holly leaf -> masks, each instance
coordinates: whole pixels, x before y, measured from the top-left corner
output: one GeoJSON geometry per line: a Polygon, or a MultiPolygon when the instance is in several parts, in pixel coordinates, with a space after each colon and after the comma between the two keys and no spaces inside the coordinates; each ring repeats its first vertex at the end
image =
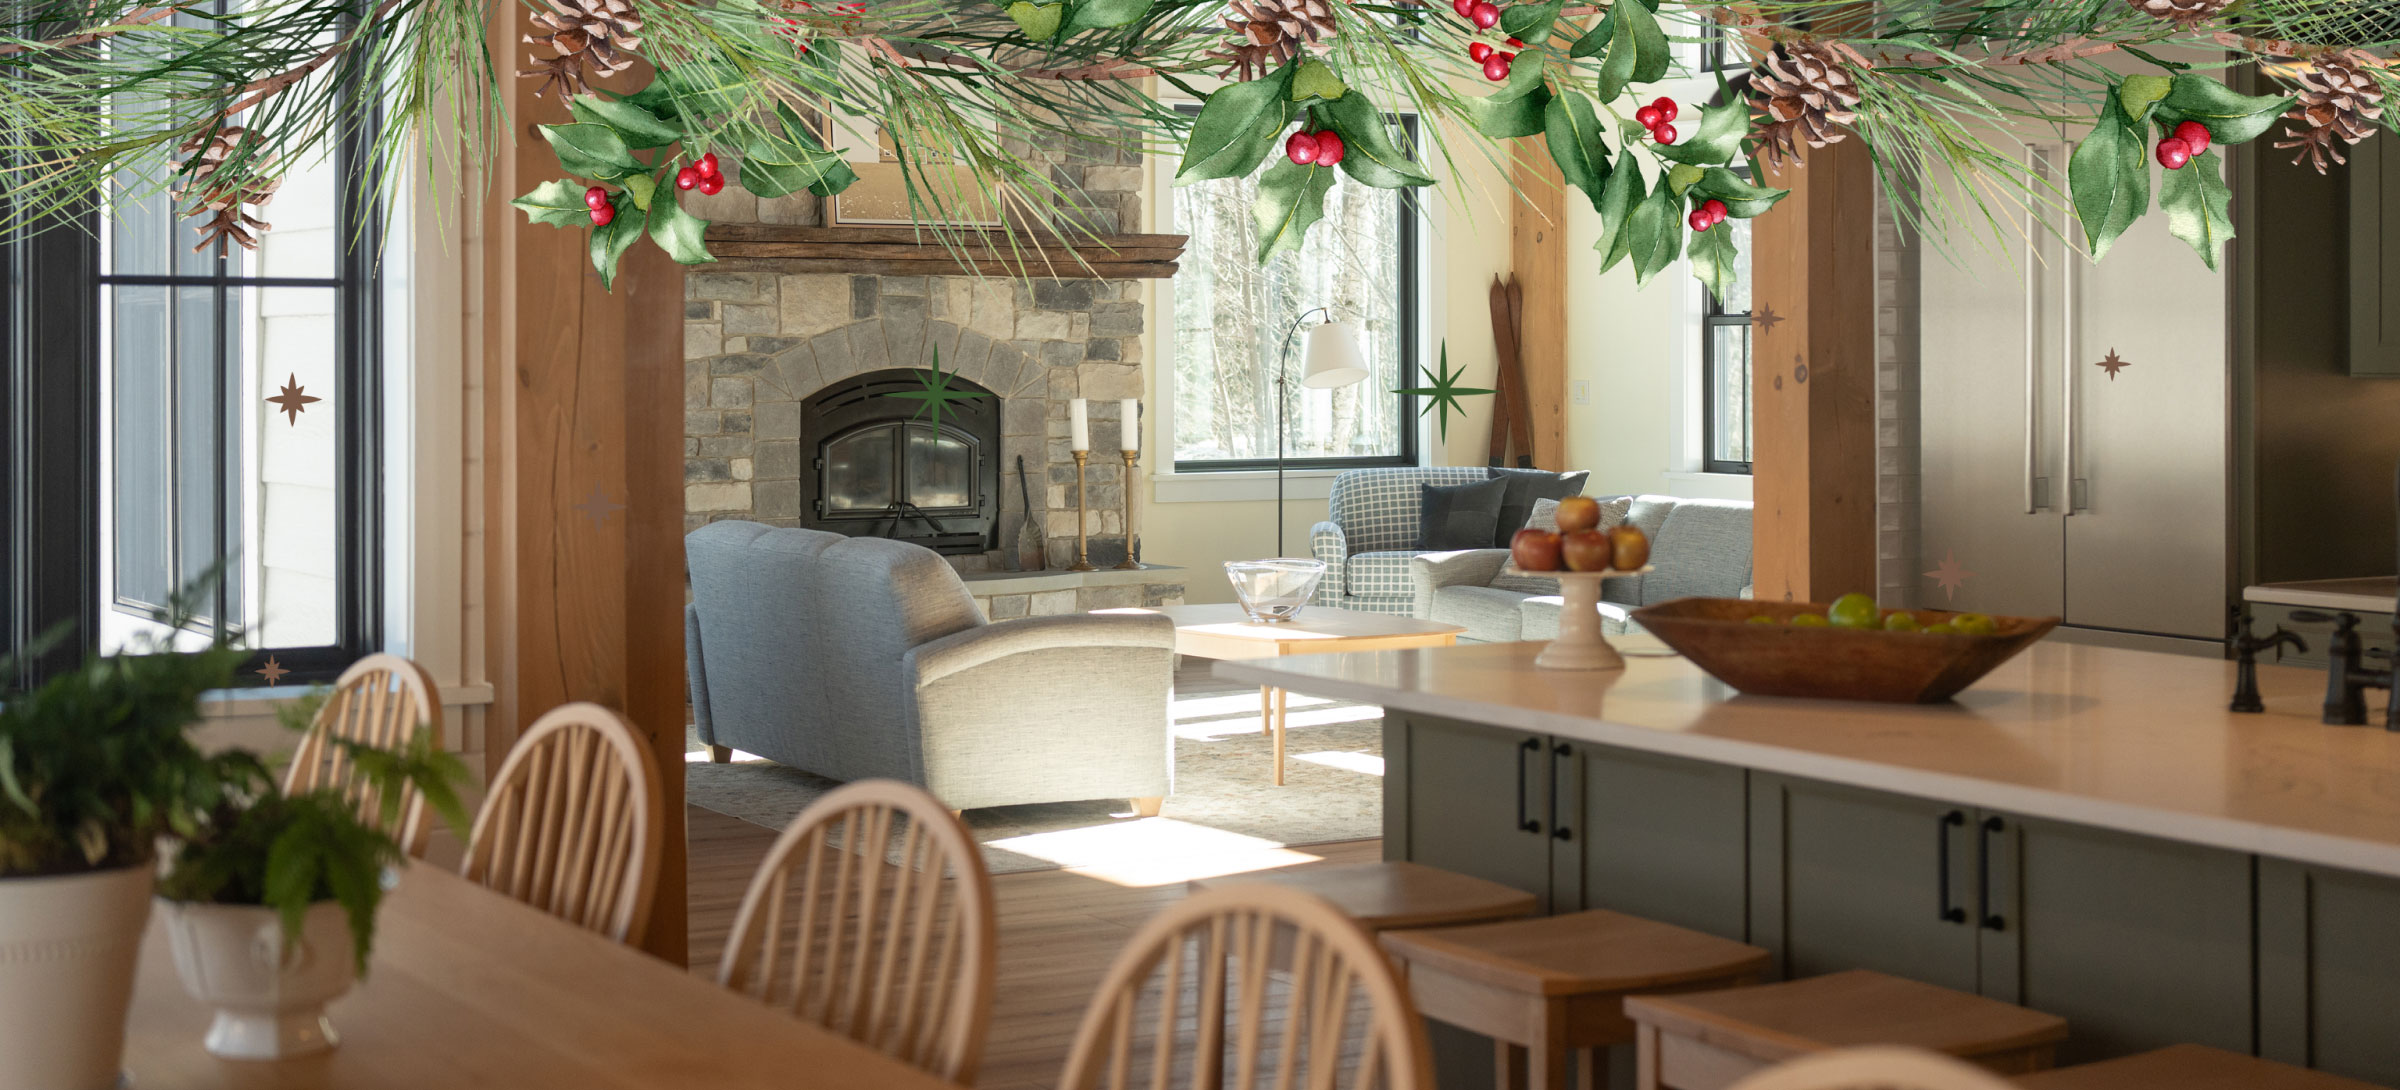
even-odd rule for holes
{"type": "Polygon", "coordinates": [[[1665,36],[1655,17],[1653,7],[1637,3],[1626,6],[1625,23],[1631,30],[1634,46],[1633,82],[1643,83],[1654,82],[1664,77],[1672,60],[1665,36]]]}
{"type": "Polygon", "coordinates": [[[2149,199],[2149,172],[2141,130],[2135,123],[2125,119],[2113,88],[2107,92],[2097,123],[2071,154],[2069,161],[2069,195],[2085,233],[2093,261],[2100,260],[2118,237],[2147,210],[2149,199]]]}
{"type": "Polygon", "coordinates": [[[1656,145],[1652,148],[1659,157],[1673,161],[1703,166],[1723,164],[1733,157],[1748,129],[1749,109],[1746,99],[1739,98],[1724,105],[1701,108],[1701,119],[1696,131],[1688,138],[1678,144],[1656,145]]]}
{"type": "Polygon", "coordinates": [[[1763,213],[1789,194],[1789,190],[1753,185],[1731,170],[1723,167],[1709,167],[1692,189],[1702,198],[1714,198],[1724,202],[1729,218],[1752,218],[1763,213]]]}
{"type": "Polygon", "coordinates": [[[1083,0],[1074,6],[1068,27],[1069,32],[1091,29],[1116,27],[1132,23],[1148,12],[1152,5],[1151,0],[1083,0]]]}
{"type": "Polygon", "coordinates": [[[1569,53],[1570,58],[1583,59],[1601,53],[1611,43],[1615,31],[1614,20],[1615,11],[1613,7],[1603,15],[1601,20],[1580,36],[1570,48],[1569,53]]]}
{"type": "Polygon", "coordinates": [[[1545,109],[1545,140],[1551,156],[1559,166],[1564,180],[1585,192],[1596,211],[1600,208],[1602,193],[1610,175],[1609,151],[1603,137],[1605,127],[1599,120],[1589,99],[1571,89],[1553,96],[1545,109]]]}
{"type": "Polygon", "coordinates": [[[1005,11],[1029,40],[1044,43],[1057,35],[1066,7],[1061,3],[1039,4],[1021,1],[1006,5],[1005,11]]]}
{"type": "Polygon", "coordinates": [[[2193,157],[2183,168],[2165,172],[2158,200],[2172,234],[2194,248],[2212,270],[2218,269],[2223,243],[2236,234],[2230,216],[2230,190],[2222,175],[2220,155],[2213,149],[2193,157]]]}
{"type": "Polygon", "coordinates": [[[1260,177],[1259,194],[1252,211],[1259,238],[1258,259],[1263,262],[1284,251],[1298,249],[1308,229],[1323,216],[1323,199],[1335,180],[1335,169],[1312,164],[1302,165],[1283,158],[1260,177]]]}
{"type": "Polygon", "coordinates": [[[1522,58],[1525,62],[1513,64],[1509,75],[1487,99],[1497,101],[1529,96],[1538,90],[1546,90],[1545,66],[1539,61],[1539,55],[1522,58]]]}
{"type": "Polygon", "coordinates": [[[2126,77],[2117,87],[2119,107],[2130,121],[2139,122],[2146,119],[2153,105],[2168,95],[2173,83],[2168,77],[2153,75],[2135,75],[2126,77]]]}
{"type": "Polygon", "coordinates": [[[1529,136],[1544,132],[1546,105],[1552,96],[1545,87],[1532,94],[1502,98],[1497,96],[1465,99],[1465,112],[1471,124],[1484,136],[1495,139],[1529,136]]]}
{"type": "Polygon", "coordinates": [[[1507,5],[1502,12],[1499,28],[1505,36],[1515,38],[1536,46],[1540,45],[1548,38],[1552,26],[1564,7],[1565,0],[1552,0],[1545,4],[1521,2],[1507,5]]]}
{"type": "Polygon", "coordinates": [[[1638,4],[1612,5],[1609,18],[1603,23],[1609,30],[1610,38],[1605,55],[1596,74],[1595,94],[1601,102],[1614,101],[1632,79],[1638,55],[1635,32],[1631,25],[1634,17],[1625,14],[1638,4]]]}
{"type": "Polygon", "coordinates": [[[614,131],[629,149],[639,150],[668,146],[683,138],[683,129],[663,120],[651,110],[624,100],[610,100],[582,94],[569,102],[570,112],[577,122],[602,125],[614,131]]]}
{"type": "Polygon", "coordinates": [[[1346,84],[1322,61],[1311,59],[1300,64],[1291,81],[1290,96],[1295,102],[1304,102],[1313,97],[1329,101],[1341,100],[1347,92],[1346,84]]]}
{"type": "Polygon", "coordinates": [[[1739,256],[1732,238],[1732,228],[1726,223],[1720,222],[1705,230],[1693,234],[1685,254],[1693,274],[1717,300],[1722,301],[1733,286],[1739,256]]]}
{"type": "Polygon", "coordinates": [[[2173,78],[2171,89],[2156,107],[2160,120],[2170,126],[2182,120],[2197,121],[2209,129],[2213,143],[2229,145],[2244,143],[2264,133],[2293,104],[2293,96],[2247,96],[2234,91],[2217,81],[2201,75],[2181,74],[2173,78]]]}
{"type": "Polygon", "coordinates": [[[652,86],[622,100],[647,108],[663,117],[677,117],[688,123],[731,112],[745,103],[752,92],[750,83],[738,68],[718,61],[687,61],[662,70],[652,86]]]}
{"type": "Polygon", "coordinates": [[[1602,232],[1593,247],[1603,255],[1600,271],[1605,272],[1630,255],[1632,234],[1629,229],[1635,213],[1642,202],[1645,187],[1640,162],[1635,156],[1627,155],[1619,162],[1606,181],[1597,205],[1602,221],[1602,232]]]}
{"type": "Polygon", "coordinates": [[[511,201],[512,205],[526,212],[531,223],[563,227],[582,227],[590,224],[589,208],[584,202],[585,188],[563,179],[554,179],[511,201]]]}
{"type": "Polygon", "coordinates": [[[623,183],[625,190],[637,208],[647,211],[650,207],[653,195],[658,184],[650,174],[635,174],[627,177],[623,183]]]}
{"type": "Polygon", "coordinates": [[[1246,176],[1260,163],[1291,119],[1295,107],[1289,94],[1294,68],[1288,65],[1272,75],[1246,82],[1226,85],[1208,95],[1196,120],[1174,181],[1176,185],[1221,178],[1246,176]]]}
{"type": "Polygon", "coordinates": [[[677,191],[667,187],[650,206],[647,221],[648,233],[655,243],[677,262],[688,265],[715,262],[715,258],[707,249],[704,236],[708,223],[680,208],[677,191]]]}
{"type": "Polygon", "coordinates": [[[602,278],[604,290],[611,289],[621,258],[644,234],[645,218],[630,207],[630,203],[621,193],[616,201],[616,215],[609,225],[593,226],[589,242],[590,259],[602,278]]]}
{"type": "Polygon", "coordinates": [[[1370,186],[1389,189],[1433,185],[1433,180],[1394,143],[1386,116],[1364,94],[1351,94],[1316,108],[1344,143],[1346,152],[1338,166],[1353,178],[1370,186]]]}
{"type": "Polygon", "coordinates": [[[624,139],[606,125],[580,122],[566,125],[540,125],[537,129],[551,145],[564,170],[575,176],[604,181],[615,180],[644,170],[643,164],[634,159],[624,139]]]}
{"type": "Polygon", "coordinates": [[[1667,177],[1672,191],[1679,197],[1704,177],[1705,173],[1702,168],[1688,164],[1678,163],[1669,169],[1667,177]]]}
{"type": "Polygon", "coordinates": [[[788,106],[778,106],[779,129],[764,126],[744,144],[738,174],[742,187],[763,198],[777,198],[805,188],[824,196],[844,190],[857,177],[838,152],[824,148],[788,106]]]}
{"type": "Polygon", "coordinates": [[[1664,176],[1634,210],[1627,228],[1629,235],[1629,254],[1632,260],[1637,286],[1642,285],[1673,262],[1681,250],[1683,223],[1678,202],[1664,176]]]}

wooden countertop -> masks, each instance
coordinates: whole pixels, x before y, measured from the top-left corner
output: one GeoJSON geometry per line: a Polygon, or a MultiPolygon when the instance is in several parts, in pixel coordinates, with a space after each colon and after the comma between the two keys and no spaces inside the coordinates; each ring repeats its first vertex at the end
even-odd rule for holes
{"type": "Polygon", "coordinates": [[[1628,657],[1624,671],[1569,672],[1533,668],[1540,642],[1219,662],[1218,677],[1399,709],[2386,875],[2400,877],[2400,735],[2380,728],[2383,695],[2371,692],[2369,727],[2334,727],[2319,723],[2325,676],[2320,670],[2264,665],[2258,669],[2266,714],[2229,713],[2235,666],[2228,661],[2043,641],[1942,706],[1893,705],[1743,696],[1679,658],[1628,657]]]}

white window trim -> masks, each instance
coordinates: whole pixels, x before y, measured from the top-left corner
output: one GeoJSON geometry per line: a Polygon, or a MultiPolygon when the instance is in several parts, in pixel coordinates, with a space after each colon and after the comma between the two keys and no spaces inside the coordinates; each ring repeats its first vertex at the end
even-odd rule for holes
{"type": "Polygon", "coordinates": [[[1671,355],[1676,378],[1671,404],[1669,463],[1660,476],[1666,481],[1700,486],[1693,491],[1706,496],[1738,492],[1741,499],[1751,497],[1754,475],[1704,471],[1704,411],[1701,340],[1706,299],[1705,290],[1691,274],[1687,261],[1680,259],[1665,272],[1675,276],[1678,287],[1676,306],[1681,327],[1672,342],[1671,355]]]}

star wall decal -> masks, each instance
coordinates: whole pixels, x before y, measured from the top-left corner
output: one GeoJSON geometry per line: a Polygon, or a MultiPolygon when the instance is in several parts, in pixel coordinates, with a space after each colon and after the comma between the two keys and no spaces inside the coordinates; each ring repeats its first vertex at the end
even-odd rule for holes
{"type": "Polygon", "coordinates": [[[1465,396],[1490,395],[1496,392],[1491,389],[1461,387],[1457,384],[1464,374],[1463,368],[1453,372],[1447,360],[1447,347],[1445,339],[1441,349],[1438,374],[1420,369],[1426,376],[1428,385],[1418,387],[1397,389],[1395,393],[1423,397],[1428,399],[1420,413],[1439,411],[1437,419],[1441,436],[1446,442],[1447,418],[1454,410],[1463,414],[1464,408],[1459,399],[1465,396]]]}
{"type": "Polygon", "coordinates": [[[291,672],[287,669],[282,667],[272,654],[265,664],[256,672],[264,678],[271,687],[277,684],[280,678],[291,672]]]}
{"type": "Polygon", "coordinates": [[[930,425],[938,430],[944,410],[950,403],[991,396],[987,392],[955,388],[951,384],[956,374],[941,370],[939,348],[935,346],[931,366],[911,371],[921,385],[921,389],[887,393],[882,396],[915,400],[922,402],[910,419],[930,415],[930,425]]]}
{"type": "Polygon", "coordinates": [[[1922,574],[1933,579],[1944,589],[1946,600],[1954,600],[1956,590],[1975,574],[1956,561],[1953,552],[1946,552],[1944,560],[1933,570],[1922,574]]]}
{"type": "Polygon", "coordinates": [[[279,396],[266,398],[267,403],[278,405],[278,410],[287,414],[289,424],[296,426],[297,418],[307,404],[322,401],[317,397],[303,395],[304,388],[296,383],[296,373],[288,375],[286,385],[282,387],[279,396]]]}
{"type": "Polygon", "coordinates": [[[1774,326],[1784,320],[1784,316],[1776,314],[1772,309],[1771,305],[1762,305],[1751,317],[1750,322],[1764,331],[1771,331],[1774,326]]]}
{"type": "Polygon", "coordinates": [[[601,486],[596,484],[588,498],[572,507],[590,520],[595,529],[603,526],[609,514],[624,509],[625,505],[608,500],[601,486]]]}
{"type": "Polygon", "coordinates": [[[2095,364],[2107,372],[2108,378],[2112,381],[2122,369],[2131,366],[2131,362],[2124,360],[2116,353],[2112,347],[2106,356],[2095,364]]]}

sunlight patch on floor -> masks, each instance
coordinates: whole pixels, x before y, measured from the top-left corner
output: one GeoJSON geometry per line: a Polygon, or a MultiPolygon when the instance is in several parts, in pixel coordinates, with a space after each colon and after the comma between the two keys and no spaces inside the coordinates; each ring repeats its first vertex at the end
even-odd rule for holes
{"type": "MultiPolygon", "coordinates": [[[[1227,695],[1220,694],[1175,698],[1170,705],[1172,718],[1179,720],[1258,714],[1262,701],[1255,691],[1227,695]]],[[[1331,699],[1294,694],[1290,698],[1290,708],[1318,706],[1332,703],[1331,699]]]]}
{"type": "Polygon", "coordinates": [[[1384,760],[1380,755],[1351,751],[1321,751],[1313,753],[1293,754],[1291,759],[1347,771],[1380,777],[1384,775],[1384,760]]]}
{"type": "MultiPolygon", "coordinates": [[[[1378,706],[1345,705],[1307,711],[1293,710],[1286,712],[1286,730],[1292,730],[1379,719],[1384,711],[1378,706]]],[[[1259,734],[1264,730],[1261,719],[1251,717],[1194,723],[1177,723],[1173,725],[1174,737],[1205,742],[1231,736],[1259,734]]]]}
{"type": "Polygon", "coordinates": [[[1321,857],[1284,847],[1277,842],[1167,818],[1145,818],[989,841],[991,847],[1056,863],[1072,873],[1130,887],[1150,887],[1208,877],[1278,868],[1316,861],[1321,857]]]}
{"type": "MultiPolygon", "coordinates": [[[[706,763],[710,760],[706,748],[687,750],[685,757],[686,763],[706,763]]],[[[732,751],[732,762],[746,762],[763,761],[763,758],[749,752],[736,749],[732,751]]]]}

